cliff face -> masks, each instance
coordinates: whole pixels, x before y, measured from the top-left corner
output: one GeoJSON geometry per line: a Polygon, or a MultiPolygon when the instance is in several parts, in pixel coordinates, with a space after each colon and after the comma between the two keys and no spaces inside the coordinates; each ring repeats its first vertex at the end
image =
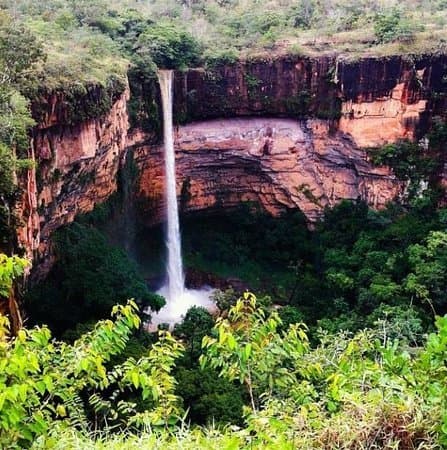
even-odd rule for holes
{"type": "Polygon", "coordinates": [[[28,256],[34,255],[35,259],[48,261],[48,241],[52,233],[61,225],[72,222],[77,214],[90,211],[97,204],[106,200],[117,189],[117,173],[127,146],[128,117],[127,112],[128,91],[126,90],[116,100],[108,113],[100,117],[74,123],[67,123],[64,108],[55,101],[47,101],[48,110],[44,122],[40,123],[33,132],[31,157],[36,161],[37,169],[29,171],[22,200],[18,205],[23,225],[18,231],[18,243],[27,250],[28,256]]]}
{"type": "MultiPolygon", "coordinates": [[[[225,65],[206,70],[198,69],[176,74],[174,111],[178,122],[194,122],[177,128],[176,135],[179,198],[184,212],[219,206],[230,207],[241,201],[258,201],[273,214],[290,207],[300,207],[310,220],[315,220],[326,205],[333,205],[345,198],[363,198],[373,207],[379,208],[402,192],[402,186],[386,168],[372,168],[361,147],[372,147],[403,138],[416,138],[428,125],[433,114],[445,114],[447,90],[445,80],[447,57],[366,59],[355,62],[340,61],[334,57],[306,58],[298,56],[225,65]]],[[[33,112],[39,123],[33,133],[30,155],[38,165],[21,181],[25,193],[18,206],[23,225],[18,231],[19,243],[38,261],[49,261],[49,239],[54,230],[108,198],[117,188],[117,172],[127,148],[133,145],[140,172],[138,198],[145,221],[152,224],[163,219],[163,160],[161,146],[154,143],[154,135],[136,126],[128,137],[128,90],[106,94],[98,88],[92,88],[75,98],[67,98],[61,93],[44,96],[33,104],[33,112]]],[[[134,102],[140,97],[156,111],[159,104],[154,83],[132,88],[134,102]]],[[[157,113],[139,111],[147,120],[157,121],[157,113]]]]}
{"type": "Polygon", "coordinates": [[[334,58],[324,57],[314,59],[298,57],[284,57],[276,60],[259,60],[222,66],[211,69],[191,70],[185,73],[177,73],[175,85],[175,108],[181,118],[196,120],[224,117],[247,116],[277,116],[306,117],[313,116],[326,119],[337,118],[340,110],[340,100],[337,86],[334,80],[336,67],[334,58]]]}
{"type": "MultiPolygon", "coordinates": [[[[320,120],[297,121],[289,119],[240,118],[207,121],[184,126],[177,130],[175,138],[177,153],[177,187],[181,209],[185,212],[217,207],[230,208],[244,201],[255,201],[273,214],[277,214],[287,208],[300,208],[311,221],[317,219],[325,206],[332,206],[344,199],[365,199],[372,207],[381,208],[387,201],[400,193],[402,186],[386,168],[373,168],[368,162],[365,152],[358,149],[348,136],[339,132],[330,132],[327,122],[320,120]]],[[[162,147],[140,146],[136,154],[136,158],[141,169],[139,201],[148,223],[160,220],[163,215],[164,164],[162,147]]]]}
{"type": "Polygon", "coordinates": [[[329,120],[342,131],[350,134],[358,145],[363,147],[376,146],[403,138],[413,138],[427,126],[427,120],[432,113],[444,113],[447,88],[444,78],[447,64],[447,56],[413,58],[400,56],[384,58],[365,58],[355,62],[343,61],[335,57],[309,58],[296,56],[272,60],[261,60],[222,66],[207,70],[200,69],[177,74],[175,86],[177,115],[180,120],[201,120],[213,118],[249,116],[273,116],[297,118],[313,117],[329,120]]]}
{"type": "MultiPolygon", "coordinates": [[[[326,205],[333,205],[344,198],[363,198],[373,207],[379,208],[402,192],[403,186],[385,169],[372,168],[361,148],[375,147],[402,139],[415,139],[427,129],[431,115],[445,112],[445,85],[443,78],[446,72],[447,58],[422,57],[416,60],[402,57],[378,59],[368,58],[355,62],[341,61],[333,57],[316,58],[286,57],[281,59],[239,63],[207,70],[199,69],[175,74],[175,111],[179,120],[201,120],[179,128],[176,135],[178,175],[178,194],[182,193],[182,207],[188,211],[220,205],[230,207],[240,201],[258,201],[274,214],[287,207],[300,207],[310,220],[315,220],[326,205]],[[269,127],[273,129],[271,153],[261,157],[261,148],[269,127]],[[294,119],[280,121],[283,116],[294,119]],[[264,117],[255,121],[254,116],[264,117]]],[[[157,221],[163,215],[163,170],[161,148],[143,144],[142,133],[136,134],[137,159],[142,168],[139,195],[147,222],[157,221]]]]}

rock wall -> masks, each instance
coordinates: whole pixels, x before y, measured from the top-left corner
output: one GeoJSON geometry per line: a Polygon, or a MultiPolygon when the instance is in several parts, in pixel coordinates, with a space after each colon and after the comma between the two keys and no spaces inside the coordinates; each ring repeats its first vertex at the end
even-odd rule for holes
{"type": "MultiPolygon", "coordinates": [[[[362,148],[375,147],[402,139],[416,139],[425,132],[433,115],[444,114],[447,92],[444,80],[447,64],[447,57],[418,57],[365,58],[355,62],[345,61],[335,57],[307,58],[296,56],[236,63],[208,69],[197,69],[175,75],[175,112],[178,120],[194,120],[193,124],[180,126],[176,136],[179,192],[184,210],[189,211],[221,205],[230,207],[240,201],[258,201],[274,214],[287,207],[300,207],[310,220],[316,220],[326,205],[333,205],[344,198],[363,198],[373,207],[379,208],[402,193],[402,185],[385,169],[372,168],[362,148]],[[261,157],[257,147],[268,127],[273,128],[273,152],[261,157]],[[292,119],[287,121],[277,119],[284,117],[292,119]]],[[[138,162],[142,169],[139,197],[145,219],[150,223],[158,220],[163,213],[163,167],[160,147],[145,144],[141,138],[135,140],[138,162]]]]}
{"type": "Polygon", "coordinates": [[[338,118],[340,107],[340,95],[334,79],[336,67],[335,58],[331,57],[310,58],[296,57],[283,57],[272,60],[262,59],[220,66],[210,69],[198,69],[176,74],[175,89],[175,108],[180,119],[193,120],[201,120],[213,118],[247,116],[264,116],[317,117],[325,119],[338,118]]]}
{"type": "MultiPolygon", "coordinates": [[[[252,201],[260,204],[272,214],[277,214],[287,208],[300,208],[310,221],[317,220],[325,206],[333,206],[341,200],[362,198],[375,208],[380,208],[401,192],[402,186],[387,168],[374,168],[367,160],[366,153],[356,147],[354,143],[345,133],[331,131],[327,122],[317,119],[301,121],[286,119],[239,118],[206,121],[179,127],[174,138],[177,152],[177,190],[182,211],[187,212],[218,207],[231,208],[242,202],[252,201]]],[[[137,147],[136,158],[141,171],[138,198],[145,219],[149,224],[159,221],[164,215],[164,170],[163,147],[142,146],[137,147]]]]}
{"type": "Polygon", "coordinates": [[[334,56],[316,58],[293,56],[275,59],[263,59],[226,65],[208,69],[198,69],[176,74],[175,88],[176,98],[175,110],[179,121],[204,120],[214,118],[252,116],[303,118],[318,118],[330,121],[342,131],[351,135],[358,146],[372,147],[403,138],[415,138],[425,131],[433,114],[446,114],[447,86],[445,82],[447,56],[422,56],[418,57],[402,56],[383,58],[364,58],[357,61],[347,61],[334,56]]]}
{"type": "Polygon", "coordinates": [[[360,99],[354,100],[345,100],[342,104],[342,111],[339,123],[339,130],[350,135],[358,147],[377,147],[387,143],[394,142],[400,139],[414,139],[421,116],[426,111],[428,99],[419,99],[409,103],[405,99],[407,86],[403,82],[397,84],[388,94],[369,101],[360,99]]]}
{"type": "MultiPolygon", "coordinates": [[[[276,59],[262,59],[176,73],[174,110],[177,122],[190,124],[177,127],[176,138],[179,182],[178,189],[183,211],[191,211],[219,206],[230,207],[241,201],[258,201],[274,214],[291,207],[300,207],[310,220],[315,220],[326,205],[333,205],[344,198],[364,198],[371,206],[379,208],[401,193],[402,186],[386,168],[372,168],[361,147],[372,147],[403,138],[417,138],[429,125],[432,115],[444,115],[446,110],[447,88],[445,81],[447,57],[439,57],[362,59],[354,63],[330,56],[316,58],[286,56],[276,59]]],[[[19,244],[38,262],[49,261],[49,239],[54,230],[108,198],[117,189],[117,173],[127,148],[133,145],[141,174],[137,196],[146,222],[153,223],[163,219],[163,169],[161,148],[153,134],[138,126],[138,120],[129,136],[128,90],[105,93],[98,87],[92,87],[76,97],[56,93],[37,99],[32,108],[39,125],[33,131],[30,155],[38,166],[20,181],[25,192],[17,207],[23,223],[18,231],[19,244]]],[[[159,121],[152,131],[159,129],[160,111],[157,89],[152,80],[132,89],[134,103],[140,95],[153,112],[138,110],[146,121],[159,121]]]]}
{"type": "Polygon", "coordinates": [[[28,172],[26,182],[21,181],[24,188],[23,198],[17,207],[22,218],[22,226],[17,230],[19,245],[26,249],[28,256],[33,255],[36,263],[43,261],[50,263],[52,259],[48,257],[50,250],[48,245],[51,234],[62,225],[72,222],[77,214],[88,212],[93,209],[95,205],[104,201],[117,189],[117,173],[127,148],[128,115],[127,110],[128,90],[125,90],[117,99],[108,113],[102,116],[72,124],[64,122],[53,102],[48,102],[50,110],[44,122],[39,124],[34,130],[31,142],[31,157],[36,161],[36,168],[28,172]]]}

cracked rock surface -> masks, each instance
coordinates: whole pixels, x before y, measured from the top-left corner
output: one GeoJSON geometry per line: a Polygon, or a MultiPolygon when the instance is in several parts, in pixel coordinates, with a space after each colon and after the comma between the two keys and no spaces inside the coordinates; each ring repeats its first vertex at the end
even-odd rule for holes
{"type": "MultiPolygon", "coordinates": [[[[199,122],[180,127],[176,131],[175,140],[177,176],[177,190],[183,211],[192,211],[218,207],[232,207],[242,202],[251,201],[258,202],[268,211],[276,215],[287,208],[300,208],[310,221],[317,219],[325,207],[334,205],[343,199],[362,199],[375,208],[380,208],[400,193],[402,186],[388,169],[375,167],[368,161],[365,151],[358,148],[350,137],[342,132],[329,130],[328,122],[320,120],[299,121],[291,119],[265,118],[238,118],[199,122]]],[[[163,198],[163,147],[149,147],[144,145],[137,148],[136,156],[140,171],[139,191],[138,196],[148,223],[154,223],[162,220],[164,207],[163,198]]]]}

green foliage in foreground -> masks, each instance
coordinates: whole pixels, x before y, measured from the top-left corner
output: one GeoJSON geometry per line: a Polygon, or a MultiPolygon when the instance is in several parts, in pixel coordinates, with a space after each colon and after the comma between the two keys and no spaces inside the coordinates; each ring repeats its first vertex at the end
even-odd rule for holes
{"type": "Polygon", "coordinates": [[[178,416],[177,399],[174,393],[175,381],[170,374],[174,361],[181,352],[181,345],[168,334],[162,334],[158,343],[154,344],[148,353],[137,361],[129,357],[124,363],[110,367],[106,364],[115,356],[123,351],[132,331],[140,325],[136,304],[130,300],[127,305],[114,307],[112,314],[115,319],[99,322],[91,332],[87,333],[70,345],[52,340],[50,331],[46,327],[29,330],[20,330],[16,338],[8,338],[8,320],[0,316],[0,447],[5,448],[28,448],[37,437],[48,434],[55,423],[86,430],[89,426],[130,426],[140,424],[164,425],[170,422],[172,416],[178,416]],[[141,403],[121,398],[125,391],[136,391],[141,403]]]}
{"type": "Polygon", "coordinates": [[[228,313],[228,318],[219,318],[210,335],[203,338],[202,368],[215,367],[223,378],[237,381],[249,394],[243,427],[191,428],[182,421],[182,414],[174,389],[176,382],[173,376],[174,363],[183,351],[182,345],[168,334],[163,334],[138,361],[130,358],[119,364],[110,364],[112,356],[122,353],[133,328],[140,326],[134,302],[114,308],[114,320],[99,322],[94,329],[70,345],[53,340],[47,327],[20,331],[16,338],[8,337],[6,318],[1,317],[0,325],[0,445],[4,448],[65,449],[162,448],[184,448],[359,449],[369,448],[392,449],[438,449],[447,444],[447,317],[436,319],[437,332],[429,335],[423,348],[411,348],[387,337],[378,338],[372,331],[364,330],[352,337],[342,334],[329,336],[323,334],[315,348],[310,345],[304,324],[293,324],[283,331],[278,313],[260,310],[253,294],[245,294],[228,313]]]}
{"type": "Polygon", "coordinates": [[[0,253],[0,298],[8,298],[10,295],[13,288],[13,280],[23,275],[25,269],[28,264],[27,260],[16,256],[10,257],[0,253]]]}

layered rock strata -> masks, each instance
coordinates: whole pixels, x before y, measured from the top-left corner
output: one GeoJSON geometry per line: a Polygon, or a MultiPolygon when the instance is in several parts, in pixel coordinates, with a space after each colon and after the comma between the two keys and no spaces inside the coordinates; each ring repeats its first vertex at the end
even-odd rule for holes
{"type": "MultiPolygon", "coordinates": [[[[182,210],[186,212],[220,207],[231,208],[242,202],[257,202],[274,215],[288,208],[298,208],[312,221],[319,217],[326,206],[333,206],[343,199],[363,199],[373,208],[381,208],[391,199],[399,195],[403,187],[388,169],[374,167],[368,162],[366,153],[358,149],[350,137],[343,133],[330,130],[328,123],[321,120],[310,120],[243,118],[215,120],[191,124],[178,128],[175,137],[178,192],[182,210]]],[[[158,222],[163,215],[164,200],[163,147],[141,146],[137,147],[136,158],[141,171],[138,196],[143,215],[148,223],[158,222]]]]}
{"type": "MultiPolygon", "coordinates": [[[[345,198],[364,198],[371,206],[379,208],[401,192],[401,186],[385,168],[372,168],[360,147],[372,147],[404,138],[417,138],[426,129],[432,115],[445,114],[447,97],[446,73],[447,60],[446,56],[369,58],[350,63],[334,56],[318,57],[284,56],[274,60],[262,59],[218,66],[212,69],[198,69],[176,74],[174,110],[179,121],[196,121],[177,130],[178,193],[184,212],[219,206],[230,207],[242,201],[257,201],[274,214],[290,207],[300,207],[310,220],[316,219],[326,205],[333,205],[345,198]]],[[[19,245],[37,261],[48,260],[48,242],[54,230],[108,198],[117,189],[117,173],[127,148],[134,145],[141,174],[138,195],[146,223],[154,223],[163,219],[163,171],[161,146],[152,144],[155,136],[136,126],[129,137],[128,91],[107,95],[98,87],[93,87],[80,97],[68,101],[62,92],[35,101],[33,108],[38,125],[33,133],[30,157],[36,161],[36,169],[31,169],[21,182],[24,193],[17,209],[23,223],[18,231],[19,245]]],[[[155,112],[158,102],[155,85],[148,91],[145,86],[133,90],[133,102],[138,100],[136,91],[155,112]]],[[[143,102],[137,115],[156,122],[156,114],[145,111],[143,102]]]]}
{"type": "Polygon", "coordinates": [[[414,138],[425,131],[432,114],[445,114],[447,94],[446,78],[447,56],[424,56],[412,57],[403,55],[381,58],[363,58],[357,61],[348,61],[336,56],[328,56],[315,58],[298,56],[286,56],[274,59],[267,58],[224,65],[209,69],[199,69],[177,74],[175,87],[176,97],[175,109],[179,118],[185,120],[200,120],[225,117],[256,116],[275,116],[301,118],[313,117],[331,121],[343,131],[352,135],[358,146],[376,146],[403,138],[414,138]]]}
{"type": "Polygon", "coordinates": [[[23,197],[18,207],[22,220],[22,225],[18,230],[19,245],[26,249],[28,256],[34,255],[37,260],[46,259],[49,238],[54,231],[62,225],[72,222],[77,215],[92,210],[95,205],[106,200],[117,189],[117,173],[127,147],[128,118],[127,109],[128,91],[125,91],[114,103],[109,113],[103,116],[73,124],[61,123],[53,114],[48,114],[47,120],[35,128],[32,139],[32,152],[30,156],[35,160],[37,169],[30,170],[27,176],[23,197]]]}

